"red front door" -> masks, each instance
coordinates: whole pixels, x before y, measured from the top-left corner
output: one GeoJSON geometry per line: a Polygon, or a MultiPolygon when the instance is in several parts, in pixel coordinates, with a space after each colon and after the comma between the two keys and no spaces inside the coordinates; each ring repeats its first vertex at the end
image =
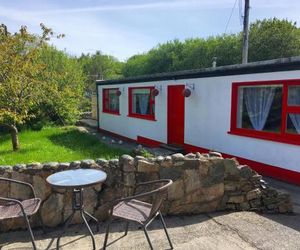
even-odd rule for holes
{"type": "Polygon", "coordinates": [[[184,106],[185,102],[184,97],[182,93],[185,87],[184,85],[175,85],[173,86],[168,86],[168,140],[168,144],[174,144],[183,145],[184,143],[184,111],[185,107],[184,106]]]}

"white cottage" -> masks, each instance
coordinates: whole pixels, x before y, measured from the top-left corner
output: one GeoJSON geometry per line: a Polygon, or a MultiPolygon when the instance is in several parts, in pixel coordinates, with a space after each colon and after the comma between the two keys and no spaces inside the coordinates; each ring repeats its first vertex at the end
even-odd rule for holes
{"type": "Polygon", "coordinates": [[[226,157],[235,157],[243,164],[247,164],[260,173],[300,185],[300,56],[291,58],[281,59],[239,65],[223,66],[222,67],[157,74],[117,80],[97,81],[98,121],[98,127],[100,131],[112,134],[150,146],[158,146],[162,144],[181,145],[188,152],[206,152],[210,150],[221,152],[226,157]]]}

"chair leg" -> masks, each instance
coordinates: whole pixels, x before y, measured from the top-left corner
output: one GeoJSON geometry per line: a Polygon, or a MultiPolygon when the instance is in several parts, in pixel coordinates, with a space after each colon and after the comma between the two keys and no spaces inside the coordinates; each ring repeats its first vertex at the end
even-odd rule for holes
{"type": "Polygon", "coordinates": [[[171,248],[172,250],[173,248],[173,246],[167,230],[165,222],[161,213],[160,211],[159,213],[159,217],[163,226],[165,233],[169,242],[169,244],[171,248]]]}
{"type": "Polygon", "coordinates": [[[124,236],[126,236],[128,232],[129,225],[129,221],[126,221],[125,228],[125,232],[124,236]]]}
{"type": "Polygon", "coordinates": [[[106,232],[103,246],[103,250],[107,249],[106,248],[108,239],[110,226],[112,220],[110,217],[107,223],[106,232]]]}
{"type": "Polygon", "coordinates": [[[152,245],[148,234],[147,229],[144,225],[143,228],[143,229],[146,237],[151,250],[153,250],[153,246],[152,245]]]}
{"type": "Polygon", "coordinates": [[[34,250],[38,249],[36,247],[34,236],[30,225],[30,223],[28,217],[25,213],[23,216],[27,226],[28,230],[30,234],[31,240],[33,247],[34,250]]]}

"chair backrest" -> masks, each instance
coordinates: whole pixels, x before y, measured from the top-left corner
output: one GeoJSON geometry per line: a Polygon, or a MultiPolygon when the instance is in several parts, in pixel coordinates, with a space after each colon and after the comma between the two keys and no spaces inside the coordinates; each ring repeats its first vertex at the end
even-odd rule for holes
{"type": "Polygon", "coordinates": [[[150,211],[149,219],[150,219],[158,212],[161,207],[163,202],[167,197],[167,190],[169,186],[173,183],[173,181],[169,179],[164,179],[160,180],[155,183],[156,185],[160,185],[161,186],[151,192],[153,196],[151,212],[150,211]]]}

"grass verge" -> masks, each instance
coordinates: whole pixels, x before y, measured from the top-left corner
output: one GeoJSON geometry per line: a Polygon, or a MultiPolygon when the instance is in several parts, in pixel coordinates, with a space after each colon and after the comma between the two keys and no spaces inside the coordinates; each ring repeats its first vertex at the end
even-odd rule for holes
{"type": "Polygon", "coordinates": [[[0,165],[13,165],[19,163],[42,162],[56,161],[61,162],[68,162],[76,160],[101,158],[110,159],[129,152],[122,150],[113,148],[101,142],[94,136],[87,133],[78,131],[76,127],[49,127],[39,131],[22,131],[19,135],[21,149],[15,153],[12,149],[10,135],[0,135],[0,165]]]}

